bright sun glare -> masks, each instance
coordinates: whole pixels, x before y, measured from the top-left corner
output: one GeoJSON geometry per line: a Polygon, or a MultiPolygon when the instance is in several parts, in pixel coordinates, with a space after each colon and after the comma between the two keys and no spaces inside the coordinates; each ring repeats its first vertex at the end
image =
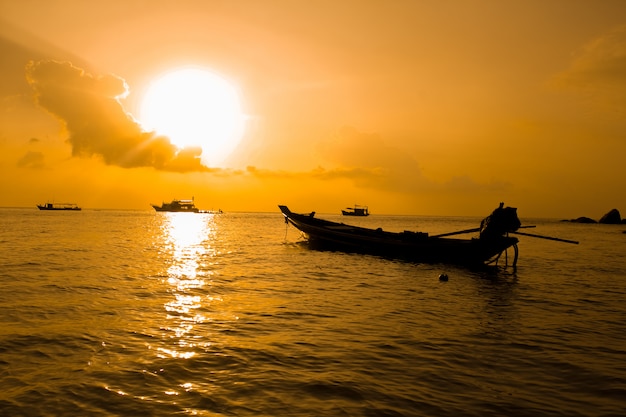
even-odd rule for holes
{"type": "Polygon", "coordinates": [[[200,146],[202,150],[202,161],[211,167],[221,162],[232,153],[240,141],[244,128],[244,119],[238,93],[234,86],[224,79],[210,71],[194,68],[188,68],[170,72],[152,82],[142,100],[139,119],[146,130],[155,131],[159,134],[167,136],[176,147],[183,148],[189,146],[200,146]]]}

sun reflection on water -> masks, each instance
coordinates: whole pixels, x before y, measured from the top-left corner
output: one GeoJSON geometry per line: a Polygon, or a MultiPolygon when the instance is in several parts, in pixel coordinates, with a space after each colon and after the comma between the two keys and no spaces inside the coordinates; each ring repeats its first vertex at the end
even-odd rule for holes
{"type": "Polygon", "coordinates": [[[174,297],[164,305],[168,324],[165,329],[170,339],[175,339],[175,346],[169,345],[157,348],[158,356],[165,357],[187,359],[194,356],[197,343],[192,334],[195,326],[210,320],[202,312],[213,299],[208,295],[205,287],[210,285],[211,272],[208,266],[213,255],[215,238],[217,231],[214,215],[189,213],[167,213],[164,217],[162,227],[165,249],[169,252],[170,256],[166,282],[168,286],[168,292],[174,297]]]}

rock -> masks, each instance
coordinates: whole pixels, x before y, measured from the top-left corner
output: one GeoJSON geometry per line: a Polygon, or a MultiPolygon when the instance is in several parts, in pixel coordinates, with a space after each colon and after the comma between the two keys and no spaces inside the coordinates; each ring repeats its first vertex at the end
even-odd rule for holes
{"type": "Polygon", "coordinates": [[[612,209],[612,210],[605,214],[599,221],[599,223],[604,224],[621,224],[622,221],[620,213],[617,209],[612,209]]]}
{"type": "Polygon", "coordinates": [[[569,220],[570,222],[579,223],[597,223],[597,221],[588,217],[586,217],[582,216],[584,217],[579,217],[575,219],[569,220]]]}

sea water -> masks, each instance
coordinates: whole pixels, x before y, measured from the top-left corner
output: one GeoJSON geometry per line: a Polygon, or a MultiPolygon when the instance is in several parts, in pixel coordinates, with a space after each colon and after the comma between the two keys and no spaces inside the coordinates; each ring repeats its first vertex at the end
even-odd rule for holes
{"type": "MultiPolygon", "coordinates": [[[[522,219],[523,224],[538,226],[528,232],[581,241],[579,246],[520,235],[518,269],[498,272],[469,270],[448,265],[417,264],[364,255],[311,251],[303,244],[300,232],[285,223],[280,212],[206,214],[92,210],[61,212],[0,208],[0,416],[173,416],[617,416],[626,414],[626,245],[625,226],[563,223],[555,219],[522,219]],[[438,279],[445,272],[448,282],[438,279]]],[[[369,215],[366,219],[317,214],[322,218],[393,231],[412,230],[437,234],[479,226],[480,218],[369,215]]]]}

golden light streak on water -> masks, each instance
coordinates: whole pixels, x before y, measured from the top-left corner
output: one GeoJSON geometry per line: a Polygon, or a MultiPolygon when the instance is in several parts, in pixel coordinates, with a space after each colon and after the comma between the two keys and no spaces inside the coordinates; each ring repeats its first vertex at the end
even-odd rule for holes
{"type": "Polygon", "coordinates": [[[210,275],[203,265],[203,258],[210,254],[217,230],[213,215],[207,215],[192,213],[167,213],[164,217],[161,229],[163,240],[170,251],[170,265],[167,271],[168,277],[165,281],[168,286],[168,291],[174,299],[164,304],[167,320],[174,323],[166,329],[172,333],[170,337],[176,339],[180,350],[162,348],[158,348],[159,355],[166,355],[173,358],[188,359],[195,355],[194,348],[198,345],[193,340],[192,334],[196,324],[204,323],[209,318],[195,311],[206,307],[213,299],[203,291],[201,296],[197,292],[208,284],[206,278],[210,275]]]}

